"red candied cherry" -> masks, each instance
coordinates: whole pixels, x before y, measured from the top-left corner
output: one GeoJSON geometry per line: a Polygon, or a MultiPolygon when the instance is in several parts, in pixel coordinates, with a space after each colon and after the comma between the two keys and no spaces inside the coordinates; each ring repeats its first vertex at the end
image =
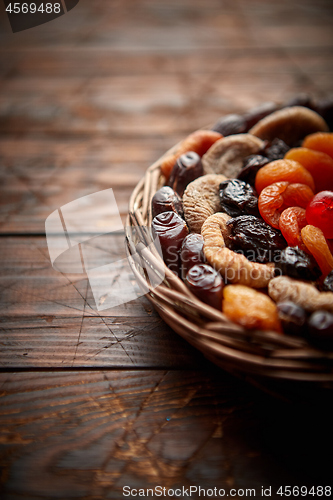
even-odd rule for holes
{"type": "Polygon", "coordinates": [[[317,227],[322,230],[326,239],[333,239],[333,191],[321,191],[314,196],[308,205],[306,209],[306,218],[309,224],[317,227]]]}

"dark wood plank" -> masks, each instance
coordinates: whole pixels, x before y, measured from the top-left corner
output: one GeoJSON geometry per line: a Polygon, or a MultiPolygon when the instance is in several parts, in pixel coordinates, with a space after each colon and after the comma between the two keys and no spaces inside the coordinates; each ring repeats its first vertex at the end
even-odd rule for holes
{"type": "MultiPolygon", "coordinates": [[[[331,419],[309,409],[303,414],[292,406],[274,402],[219,371],[133,371],[14,373],[1,375],[0,438],[0,452],[2,496],[3,500],[65,498],[69,500],[76,498],[113,499],[123,498],[123,487],[140,488],[153,488],[158,485],[168,489],[195,486],[203,488],[246,489],[256,489],[256,498],[261,498],[261,487],[272,488],[272,499],[280,498],[276,493],[280,485],[331,485],[331,467],[326,455],[321,454],[323,436],[327,446],[332,440],[332,433],[327,434],[331,419]],[[312,438],[307,431],[308,424],[313,430],[312,438]]],[[[191,498],[200,498],[195,493],[191,498]]]]}
{"type": "MultiPolygon", "coordinates": [[[[86,275],[81,275],[61,273],[53,269],[50,262],[45,238],[32,237],[0,238],[0,253],[2,257],[0,265],[1,336],[0,368],[17,367],[66,367],[77,366],[122,367],[184,367],[195,366],[202,361],[202,356],[172,331],[156,313],[147,299],[139,295],[140,289],[136,287],[139,299],[98,312],[86,275]]],[[[108,260],[109,253],[101,250],[96,257],[99,266],[104,264],[103,258],[108,260]]]]}

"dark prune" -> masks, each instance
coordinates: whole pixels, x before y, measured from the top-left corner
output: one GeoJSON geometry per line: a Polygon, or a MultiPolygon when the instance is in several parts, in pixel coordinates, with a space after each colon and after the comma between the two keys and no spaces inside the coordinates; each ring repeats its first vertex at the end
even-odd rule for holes
{"type": "Polygon", "coordinates": [[[290,148],[282,139],[276,138],[275,139],[266,145],[262,151],[260,153],[266,157],[267,159],[268,157],[269,162],[284,158],[285,154],[289,151],[290,148]]]}
{"type": "Polygon", "coordinates": [[[152,215],[154,219],[158,214],[169,211],[172,211],[183,217],[183,212],[182,201],[180,197],[172,188],[168,186],[164,186],[158,190],[155,194],[152,199],[152,215]]]}
{"type": "Polygon", "coordinates": [[[194,265],[204,263],[205,261],[203,250],[204,239],[200,234],[192,233],[185,237],[183,241],[180,253],[181,263],[181,274],[184,280],[187,273],[194,265]]]}
{"type": "Polygon", "coordinates": [[[219,191],[220,197],[220,203],[223,211],[232,217],[236,217],[243,214],[247,214],[259,216],[258,203],[258,196],[253,187],[241,180],[237,179],[232,179],[224,181],[220,185],[219,191]]]}
{"type": "Polygon", "coordinates": [[[156,215],[152,222],[152,229],[154,237],[158,237],[160,243],[165,264],[174,272],[179,275],[180,253],[181,246],[184,239],[188,233],[188,229],[184,220],[174,212],[170,211],[156,215]]]}
{"type": "Polygon", "coordinates": [[[185,189],[190,182],[203,175],[203,167],[200,156],[196,152],[190,151],[180,156],[176,161],[169,178],[168,185],[176,192],[182,197],[185,189]]]}
{"type": "Polygon", "coordinates": [[[316,110],[324,119],[328,125],[331,132],[333,129],[333,98],[327,98],[329,99],[322,100],[317,103],[316,110]]]}
{"type": "Polygon", "coordinates": [[[310,317],[308,321],[308,340],[315,346],[323,349],[327,349],[331,350],[333,347],[333,314],[325,310],[320,310],[313,313],[310,317]]]}
{"type": "Polygon", "coordinates": [[[275,103],[271,102],[265,102],[253,108],[244,114],[244,116],[246,123],[246,129],[247,131],[251,128],[259,121],[264,118],[278,109],[278,107],[275,103]]]}
{"type": "Polygon", "coordinates": [[[185,279],[185,282],[191,292],[197,297],[205,303],[221,311],[222,306],[222,297],[224,284],[221,275],[217,271],[207,264],[200,264],[192,267],[188,272],[185,279]]]}
{"type": "Polygon", "coordinates": [[[271,262],[277,260],[281,251],[287,244],[280,231],[268,225],[260,218],[251,215],[247,215],[230,219],[227,223],[231,230],[228,243],[231,249],[239,253],[243,253],[249,260],[262,263],[271,262]]]}
{"type": "Polygon", "coordinates": [[[215,125],[213,126],[212,130],[220,133],[224,136],[227,136],[240,133],[244,133],[247,129],[246,126],[246,122],[242,115],[235,114],[229,114],[217,121],[215,125]]]}
{"type": "Polygon", "coordinates": [[[256,175],[260,168],[269,163],[269,160],[265,157],[261,155],[249,155],[244,161],[243,167],[239,174],[238,174],[237,178],[253,186],[254,186],[255,180],[256,175]]]}
{"type": "Polygon", "coordinates": [[[296,95],[291,98],[282,106],[283,108],[287,107],[296,106],[301,106],[306,107],[310,109],[314,109],[314,103],[312,99],[308,94],[304,93],[301,93],[296,95]]]}
{"type": "Polygon", "coordinates": [[[306,331],[307,325],[307,315],[305,310],[300,306],[291,301],[284,301],[277,304],[278,315],[282,325],[284,332],[291,335],[304,335],[306,331]]]}
{"type": "Polygon", "coordinates": [[[309,280],[313,281],[317,279],[321,276],[321,271],[312,256],[309,255],[298,247],[287,247],[281,251],[279,262],[276,262],[276,267],[277,273],[290,276],[290,277],[303,280],[309,280]]]}
{"type": "Polygon", "coordinates": [[[333,292],[333,269],[326,277],[323,283],[322,290],[325,291],[333,292]]]}

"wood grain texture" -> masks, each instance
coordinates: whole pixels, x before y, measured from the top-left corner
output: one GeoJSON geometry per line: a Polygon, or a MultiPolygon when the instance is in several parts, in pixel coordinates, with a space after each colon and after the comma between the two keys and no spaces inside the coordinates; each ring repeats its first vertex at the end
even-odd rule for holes
{"type": "Polygon", "coordinates": [[[0,439],[0,461],[2,468],[2,498],[66,498],[123,499],[122,488],[127,485],[133,488],[152,488],[158,485],[168,488],[195,486],[205,488],[254,488],[260,498],[261,486],[272,486],[274,493],[281,484],[319,485],[330,468],[325,456],[315,455],[321,445],[315,439],[321,439],[330,419],[321,417],[322,429],[314,428],[313,437],[304,441],[304,433],[311,417],[313,426],[319,424],[312,411],[299,422],[300,413],[291,407],[279,405],[258,395],[253,389],[244,390],[244,386],[234,379],[216,370],[195,372],[187,371],[130,371],[77,372],[35,373],[13,373],[1,376],[0,439]],[[279,436],[292,437],[287,451],[279,441],[279,436]]]}
{"type": "Polygon", "coordinates": [[[130,194],[148,166],[188,133],[218,119],[223,114],[243,111],[266,100],[283,101],[302,91],[319,98],[332,94],[333,58],[333,3],[329,0],[273,1],[184,0],[179,1],[149,0],[127,1],[81,0],[71,12],[50,23],[12,35],[3,5],[0,1],[0,401],[0,500],[121,499],[124,484],[137,488],[189,486],[259,489],[263,486],[330,484],[331,464],[323,450],[332,448],[331,410],[317,406],[305,409],[275,402],[209,364],[165,325],[144,297],[97,314],[86,277],[58,272],[51,268],[44,234],[46,217],[61,206],[80,197],[112,187],[124,222],[130,194]]]}

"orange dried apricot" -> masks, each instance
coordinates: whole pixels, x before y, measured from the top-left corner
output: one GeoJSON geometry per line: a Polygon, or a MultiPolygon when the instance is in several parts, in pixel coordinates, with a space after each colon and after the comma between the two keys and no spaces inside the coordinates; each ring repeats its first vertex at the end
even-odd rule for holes
{"type": "Polygon", "coordinates": [[[315,186],[314,181],[312,176],[299,162],[292,160],[281,159],[270,162],[259,170],[256,176],[255,183],[255,188],[259,194],[264,188],[273,183],[285,181],[292,183],[300,183],[308,185],[314,192],[315,186]]]}
{"type": "Polygon", "coordinates": [[[278,229],[279,225],[280,214],[288,207],[293,206],[297,206],[305,208],[312,198],[313,198],[314,194],[310,187],[306,184],[294,183],[291,184],[285,181],[283,182],[278,182],[270,185],[264,188],[259,195],[258,204],[259,211],[265,222],[278,229]]]}
{"type": "Polygon", "coordinates": [[[293,247],[297,246],[303,250],[308,250],[305,246],[301,237],[301,229],[308,224],[306,218],[306,212],[304,208],[298,207],[289,207],[282,212],[280,216],[279,223],[279,227],[289,246],[293,247]]]}
{"type": "Polygon", "coordinates": [[[316,192],[322,191],[326,189],[333,189],[333,159],[328,154],[303,147],[289,149],[284,158],[297,161],[310,172],[314,180],[316,188],[316,192]]]}
{"type": "Polygon", "coordinates": [[[278,317],[277,306],[268,296],[249,287],[237,284],[235,285],[226,285],[223,291],[223,305],[222,309],[224,314],[232,321],[246,328],[253,329],[282,331],[281,325],[278,317]]]}
{"type": "Polygon", "coordinates": [[[207,152],[208,150],[215,142],[223,137],[220,133],[214,131],[208,130],[197,130],[185,138],[180,144],[176,152],[171,154],[167,155],[162,162],[161,167],[161,171],[164,176],[168,178],[177,159],[183,154],[190,151],[194,151],[196,153],[201,156],[207,152]]]}
{"type": "Polygon", "coordinates": [[[325,132],[317,132],[307,136],[304,140],[301,146],[311,149],[322,152],[327,154],[333,158],[333,133],[325,132]]]}
{"type": "Polygon", "coordinates": [[[333,256],[323,233],[319,228],[311,225],[306,225],[301,231],[301,236],[304,243],[308,250],[313,256],[317,262],[324,276],[327,276],[333,268],[333,256]]]}

